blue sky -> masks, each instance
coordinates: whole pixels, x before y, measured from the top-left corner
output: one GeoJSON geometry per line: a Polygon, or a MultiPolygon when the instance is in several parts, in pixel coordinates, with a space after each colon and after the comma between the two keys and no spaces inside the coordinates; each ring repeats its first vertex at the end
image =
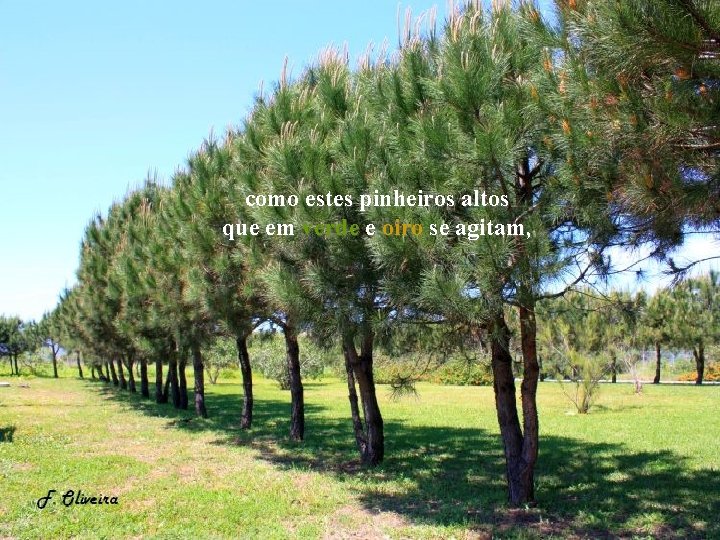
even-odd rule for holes
{"type": "Polygon", "coordinates": [[[317,0],[258,2],[206,1],[42,2],[24,1],[0,4],[0,282],[0,312],[35,319],[54,306],[61,288],[74,282],[79,243],[88,220],[141,182],[151,170],[166,180],[212,130],[221,134],[226,126],[238,124],[247,112],[262,79],[269,88],[278,77],[286,55],[296,74],[328,44],[347,44],[353,59],[372,41],[379,45],[386,37],[391,48],[397,43],[397,11],[410,7],[415,15],[438,4],[438,19],[445,17],[445,1],[416,0],[399,3],[387,0],[331,2],[317,0]]]}

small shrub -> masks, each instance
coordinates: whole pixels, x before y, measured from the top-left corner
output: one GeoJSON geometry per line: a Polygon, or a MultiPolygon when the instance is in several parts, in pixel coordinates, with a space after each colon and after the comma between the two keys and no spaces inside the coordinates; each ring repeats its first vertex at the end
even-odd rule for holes
{"type": "Polygon", "coordinates": [[[559,373],[557,378],[561,385],[564,393],[576,408],[578,414],[587,414],[599,395],[600,382],[607,374],[609,370],[608,359],[601,355],[590,355],[586,356],[571,350],[568,355],[572,368],[572,374],[569,378],[569,382],[563,382],[564,377],[559,373]]]}
{"type": "Polygon", "coordinates": [[[204,359],[204,366],[209,380],[211,384],[216,384],[218,379],[222,372],[238,365],[236,344],[234,340],[228,337],[220,336],[214,340],[210,348],[206,351],[204,359]]]}
{"type": "MultiPolygon", "coordinates": [[[[278,381],[281,389],[289,390],[290,385],[284,338],[281,334],[273,333],[265,336],[255,335],[251,339],[249,351],[251,364],[261,372],[264,377],[278,381]]],[[[299,342],[301,375],[304,380],[319,378],[323,374],[325,366],[331,361],[333,352],[321,349],[305,336],[299,336],[299,342]]]]}
{"type": "MultiPolygon", "coordinates": [[[[712,364],[706,365],[703,377],[703,381],[712,382],[720,382],[720,361],[712,364]]],[[[697,371],[691,371],[682,374],[678,376],[678,380],[682,381],[691,382],[695,382],[697,375],[697,371]]]]}
{"type": "Polygon", "coordinates": [[[373,375],[376,383],[381,384],[394,384],[398,381],[412,379],[416,380],[422,378],[422,374],[423,368],[418,361],[410,358],[392,358],[383,354],[378,354],[374,360],[374,366],[373,375]]]}
{"type": "Polygon", "coordinates": [[[446,385],[471,386],[488,386],[493,384],[493,378],[491,369],[489,363],[478,359],[459,358],[451,360],[439,367],[433,375],[431,381],[446,385]]]}
{"type": "Polygon", "coordinates": [[[466,357],[456,357],[442,363],[438,364],[430,359],[417,356],[402,356],[398,358],[391,358],[383,354],[379,354],[374,368],[375,382],[383,384],[390,384],[395,389],[402,391],[409,387],[408,382],[427,381],[438,384],[462,386],[485,386],[492,385],[493,379],[489,361],[476,356],[466,357]]]}

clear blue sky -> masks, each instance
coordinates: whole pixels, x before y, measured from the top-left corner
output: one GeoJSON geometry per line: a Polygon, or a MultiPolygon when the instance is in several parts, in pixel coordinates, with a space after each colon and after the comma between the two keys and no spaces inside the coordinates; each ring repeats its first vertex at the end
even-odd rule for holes
{"type": "MultiPolygon", "coordinates": [[[[245,116],[262,79],[268,88],[277,80],[286,54],[295,75],[327,45],[347,42],[353,59],[371,42],[379,44],[387,37],[391,46],[397,42],[397,3],[389,0],[338,1],[209,1],[37,2],[0,2],[0,311],[35,319],[55,305],[60,289],[74,282],[80,238],[89,219],[143,180],[150,169],[167,179],[212,130],[221,134],[227,125],[239,123],[245,116]]],[[[433,0],[403,2],[417,14],[438,3],[433,0]]]]}
{"type": "MultiPolygon", "coordinates": [[[[27,2],[0,2],[0,312],[35,319],[54,307],[61,288],[74,282],[80,241],[85,226],[94,212],[103,211],[130,188],[139,185],[151,169],[166,180],[213,129],[219,133],[245,116],[262,79],[268,88],[277,79],[286,55],[296,75],[326,45],[347,43],[353,59],[371,42],[397,44],[397,2],[386,0],[331,2],[318,0],[257,2],[248,1],[166,2],[129,1],[117,2],[27,2]]],[[[447,5],[441,0],[409,0],[399,4],[417,14],[438,4],[438,19],[443,19],[447,5]]]]}

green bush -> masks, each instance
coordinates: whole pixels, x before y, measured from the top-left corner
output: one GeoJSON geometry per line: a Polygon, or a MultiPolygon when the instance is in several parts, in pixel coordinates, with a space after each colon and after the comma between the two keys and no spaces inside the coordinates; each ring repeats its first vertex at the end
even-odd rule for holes
{"type": "Polygon", "coordinates": [[[437,369],[431,378],[431,381],[446,385],[473,386],[488,386],[493,384],[493,378],[490,366],[488,362],[480,359],[475,359],[460,358],[453,359],[442,365],[437,369]]]}
{"type": "Polygon", "coordinates": [[[223,372],[232,369],[238,365],[237,350],[235,340],[224,336],[218,336],[211,345],[205,352],[204,359],[204,365],[210,384],[216,384],[218,379],[223,372]]]}
{"type": "Polygon", "coordinates": [[[373,373],[375,382],[379,384],[393,384],[399,380],[408,379],[423,379],[422,375],[424,364],[415,359],[407,357],[396,358],[392,358],[384,354],[376,354],[374,361],[374,368],[373,373]]]}
{"type": "Polygon", "coordinates": [[[383,384],[395,384],[399,381],[411,379],[417,381],[427,381],[446,385],[469,386],[485,386],[492,385],[493,379],[489,361],[483,358],[471,357],[465,357],[453,358],[439,365],[422,358],[414,356],[410,357],[390,358],[384,355],[378,355],[374,370],[375,382],[383,384]]]}
{"type": "Polygon", "coordinates": [[[556,378],[560,383],[564,393],[573,404],[579,414],[587,414],[598,397],[601,380],[606,377],[609,371],[609,358],[605,355],[586,355],[570,349],[567,354],[572,368],[572,375],[567,383],[561,373],[556,374],[556,378]]]}
{"type": "MultiPolygon", "coordinates": [[[[258,369],[264,377],[276,380],[282,389],[289,390],[289,376],[284,339],[281,333],[254,333],[249,342],[250,362],[254,369],[258,369]]],[[[333,352],[322,349],[302,334],[298,339],[299,343],[301,376],[305,380],[319,378],[323,373],[325,368],[331,361],[333,357],[333,352]]]]}

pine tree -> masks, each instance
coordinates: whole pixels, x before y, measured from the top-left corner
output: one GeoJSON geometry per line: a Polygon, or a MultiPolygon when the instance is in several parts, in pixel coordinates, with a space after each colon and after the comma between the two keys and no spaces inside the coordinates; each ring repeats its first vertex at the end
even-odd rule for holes
{"type": "Polygon", "coordinates": [[[242,206],[234,205],[228,194],[233,190],[232,133],[228,133],[223,145],[209,139],[189,161],[189,175],[178,177],[174,187],[172,202],[176,218],[179,222],[186,259],[189,263],[187,296],[192,303],[203,306],[209,317],[221,324],[224,332],[232,336],[236,343],[244,393],[241,427],[248,430],[252,424],[253,394],[252,371],[247,345],[247,340],[255,326],[263,319],[263,308],[256,271],[252,268],[247,243],[230,241],[222,234],[224,224],[247,215],[242,206]],[[195,263],[203,260],[202,266],[195,263]]]}
{"type": "MultiPolygon", "coordinates": [[[[84,346],[80,336],[82,335],[82,329],[78,326],[76,316],[77,304],[77,291],[74,287],[73,289],[65,289],[60,295],[58,303],[53,312],[53,316],[57,317],[57,324],[59,328],[60,340],[68,355],[75,353],[76,357],[76,363],[80,378],[84,378],[83,373],[81,359],[81,352],[84,346]]],[[[92,363],[91,368],[92,378],[95,378],[95,372],[96,366],[92,363]]]]}
{"type": "Polygon", "coordinates": [[[77,307],[78,311],[78,323],[86,329],[84,339],[89,349],[107,360],[114,384],[126,390],[128,385],[124,375],[123,359],[132,349],[132,341],[117,328],[116,322],[121,306],[117,283],[113,281],[112,268],[115,255],[123,240],[123,232],[128,215],[122,202],[117,202],[110,208],[106,220],[99,215],[93,218],[86,229],[85,236],[81,246],[81,256],[78,277],[79,282],[77,307]]]}
{"type": "Polygon", "coordinates": [[[491,345],[497,411],[506,456],[509,497],[514,505],[534,500],[534,473],[539,441],[536,392],[539,369],[537,357],[535,307],[540,298],[559,295],[572,284],[604,269],[603,250],[610,245],[617,233],[611,214],[607,212],[603,186],[589,175],[576,155],[584,150],[564,112],[571,105],[562,91],[563,74],[556,73],[547,52],[558,40],[531,5],[523,4],[518,12],[499,2],[489,14],[472,5],[450,15],[442,40],[411,38],[404,46],[397,70],[380,82],[379,121],[384,158],[373,185],[381,192],[434,193],[446,199],[427,208],[394,208],[383,217],[421,225],[426,232],[447,223],[449,232],[399,239],[381,235],[374,236],[375,257],[385,267],[385,287],[410,317],[421,316],[466,324],[475,332],[485,332],[491,345]],[[517,410],[507,309],[517,309],[524,368],[521,388],[523,427],[517,410]],[[521,225],[523,230],[503,229],[501,225],[521,225]],[[566,284],[559,292],[551,290],[559,281],[566,284]],[[481,232],[471,237],[469,223],[481,232]]]}
{"type": "MultiPolygon", "coordinates": [[[[198,416],[207,417],[204,394],[204,368],[201,350],[212,338],[215,332],[215,321],[203,305],[196,302],[191,292],[191,279],[190,274],[195,266],[187,251],[183,249],[182,215],[174,204],[176,194],[172,188],[161,192],[153,226],[148,229],[148,241],[146,246],[149,262],[155,271],[148,281],[148,288],[153,290],[152,301],[154,321],[173,338],[178,350],[170,352],[169,373],[174,405],[180,408],[187,408],[187,391],[185,377],[185,367],[188,356],[192,359],[195,409],[198,416]]],[[[185,183],[188,172],[178,170],[173,179],[173,185],[185,183]]]]}
{"type": "Polygon", "coordinates": [[[140,363],[140,392],[143,397],[150,398],[150,383],[148,379],[148,360],[156,362],[156,401],[160,403],[168,400],[164,395],[162,383],[162,363],[170,348],[174,348],[172,337],[152,316],[153,311],[147,308],[152,305],[154,291],[148,285],[148,279],[154,268],[149,258],[146,248],[150,233],[150,227],[154,226],[156,218],[155,214],[162,190],[153,179],[149,177],[143,187],[128,194],[125,201],[128,211],[128,217],[124,233],[124,240],[114,256],[113,273],[116,286],[115,290],[121,307],[114,326],[132,342],[132,359],[140,363]]]}
{"type": "MultiPolygon", "coordinates": [[[[603,137],[595,146],[599,151],[589,157],[598,170],[604,170],[610,204],[622,210],[625,225],[634,231],[633,242],[652,241],[661,255],[682,242],[688,231],[720,231],[720,123],[720,4],[707,0],[635,0],[620,2],[613,0],[573,1],[559,0],[558,5],[566,36],[566,64],[576,89],[582,86],[583,91],[576,93],[577,110],[583,111],[587,121],[583,128],[603,137]]],[[[674,270],[684,270],[670,261],[674,270]]]]}
{"type": "Polygon", "coordinates": [[[284,334],[294,340],[287,346],[289,362],[299,365],[296,334],[303,327],[310,329],[317,338],[340,343],[344,352],[349,379],[350,401],[357,444],[364,464],[375,465],[384,458],[383,423],[377,400],[373,375],[373,354],[377,321],[385,309],[379,286],[379,274],[365,239],[348,231],[340,235],[315,234],[311,229],[316,225],[340,223],[363,231],[367,221],[357,206],[343,203],[345,195],[356,201],[368,188],[366,175],[373,141],[359,95],[354,93],[346,58],[335,51],[326,51],[317,66],[311,67],[297,83],[290,83],[284,78],[270,100],[258,104],[244,135],[248,175],[241,196],[256,193],[280,193],[296,195],[299,203],[294,206],[256,208],[252,216],[262,227],[276,223],[289,223],[296,229],[293,236],[265,237],[261,252],[270,254],[271,262],[263,273],[269,304],[286,316],[284,334]],[[355,383],[359,388],[364,417],[360,418],[355,383]],[[332,198],[334,204],[316,202],[318,194],[324,201],[332,198]]]}
{"type": "MultiPolygon", "coordinates": [[[[285,302],[287,296],[271,289],[272,276],[277,277],[281,271],[285,274],[279,281],[285,285],[293,282],[297,275],[296,269],[290,260],[284,256],[282,244],[276,242],[276,237],[246,235],[235,239],[240,245],[240,252],[245,254],[251,273],[255,274],[257,291],[256,302],[262,305],[262,317],[273,326],[282,329],[286,352],[286,361],[291,400],[290,439],[298,441],[303,440],[305,431],[304,396],[299,358],[298,327],[303,324],[301,312],[303,308],[302,302],[285,302]]],[[[232,213],[237,219],[236,223],[254,224],[264,229],[267,224],[264,217],[246,204],[246,196],[257,194],[265,195],[265,172],[268,147],[280,134],[281,126],[291,114],[301,114],[301,110],[297,109],[291,113],[289,106],[292,92],[283,74],[283,82],[269,101],[262,96],[258,97],[254,109],[244,124],[241,132],[233,139],[231,151],[234,159],[230,199],[236,210],[232,213]]],[[[239,354],[247,357],[247,340],[238,341],[239,354]]],[[[279,219],[282,210],[276,207],[277,214],[267,217],[274,223],[279,219]]]]}
{"type": "Polygon", "coordinates": [[[47,346],[50,351],[53,367],[53,374],[54,378],[58,378],[57,358],[61,348],[61,338],[62,332],[58,312],[46,312],[38,325],[37,332],[38,336],[42,345],[47,346]]]}
{"type": "Polygon", "coordinates": [[[19,317],[14,317],[0,316],[0,345],[3,355],[8,356],[11,370],[11,374],[19,375],[18,357],[24,353],[34,351],[39,345],[33,334],[33,322],[23,322],[19,317]]]}
{"type": "Polygon", "coordinates": [[[703,383],[706,358],[705,353],[707,345],[720,339],[720,273],[712,271],[709,275],[698,278],[687,279],[673,288],[672,295],[675,304],[674,317],[672,322],[674,333],[674,341],[677,346],[691,348],[695,362],[697,374],[695,383],[699,385],[703,383]]]}
{"type": "Polygon", "coordinates": [[[661,359],[662,347],[670,345],[673,334],[672,322],[674,317],[674,312],[675,306],[669,291],[661,289],[651,297],[641,315],[641,324],[640,328],[641,340],[646,343],[650,344],[655,348],[656,362],[655,372],[653,383],[658,384],[661,378],[661,359]]]}

